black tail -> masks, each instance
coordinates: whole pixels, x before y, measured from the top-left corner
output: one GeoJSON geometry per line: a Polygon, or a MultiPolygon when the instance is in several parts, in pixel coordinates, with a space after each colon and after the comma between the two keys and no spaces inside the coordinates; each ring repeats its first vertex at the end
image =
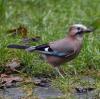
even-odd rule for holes
{"type": "Polygon", "coordinates": [[[11,48],[22,49],[26,49],[30,47],[31,46],[26,46],[22,45],[10,44],[12,45],[8,45],[7,48],[11,48]]]}

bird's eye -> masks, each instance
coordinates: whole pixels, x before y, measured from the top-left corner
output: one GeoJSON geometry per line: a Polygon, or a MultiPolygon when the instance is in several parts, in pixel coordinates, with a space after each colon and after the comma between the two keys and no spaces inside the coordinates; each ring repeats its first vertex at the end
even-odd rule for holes
{"type": "Polygon", "coordinates": [[[79,27],[76,29],[81,30],[81,28],[79,27]]]}

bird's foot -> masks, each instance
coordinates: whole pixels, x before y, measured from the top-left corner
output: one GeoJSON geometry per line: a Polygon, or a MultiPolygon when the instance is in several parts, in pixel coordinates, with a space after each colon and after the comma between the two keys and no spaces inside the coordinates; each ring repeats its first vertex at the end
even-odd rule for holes
{"type": "Polygon", "coordinates": [[[61,77],[62,78],[64,78],[63,74],[60,72],[58,67],[55,67],[55,69],[57,72],[61,77]]]}

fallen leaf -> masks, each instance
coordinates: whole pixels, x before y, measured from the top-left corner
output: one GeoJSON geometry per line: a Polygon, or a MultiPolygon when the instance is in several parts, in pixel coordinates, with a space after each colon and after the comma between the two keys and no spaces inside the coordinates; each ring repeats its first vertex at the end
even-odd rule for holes
{"type": "Polygon", "coordinates": [[[28,38],[23,38],[22,41],[24,43],[36,42],[40,40],[41,39],[40,36],[35,36],[30,38],[26,37],[28,38]]]}
{"type": "Polygon", "coordinates": [[[20,82],[24,79],[20,78],[22,77],[16,76],[11,75],[1,74],[0,79],[1,81],[0,88],[5,87],[12,87],[14,83],[19,82],[20,82]]]}
{"type": "Polygon", "coordinates": [[[88,88],[83,88],[79,87],[81,88],[75,88],[76,92],[79,93],[86,93],[90,91],[92,91],[96,88],[86,87],[88,88]]]}
{"type": "Polygon", "coordinates": [[[14,36],[19,35],[23,38],[27,37],[27,33],[28,33],[27,29],[24,25],[20,25],[18,28],[12,29],[7,31],[7,33],[9,33],[13,35],[14,36]]]}
{"type": "Polygon", "coordinates": [[[21,68],[22,64],[21,66],[21,60],[20,60],[16,58],[13,59],[6,63],[7,71],[9,70],[14,71],[19,70],[17,69],[21,68]]]}
{"type": "Polygon", "coordinates": [[[38,41],[42,38],[40,36],[36,36],[29,39],[32,41],[38,41]]]}
{"type": "Polygon", "coordinates": [[[3,74],[0,75],[1,78],[6,77],[9,75],[3,74]]]}
{"type": "Polygon", "coordinates": [[[46,78],[33,78],[33,82],[36,86],[45,87],[49,87],[50,86],[50,82],[52,82],[46,78]]]}

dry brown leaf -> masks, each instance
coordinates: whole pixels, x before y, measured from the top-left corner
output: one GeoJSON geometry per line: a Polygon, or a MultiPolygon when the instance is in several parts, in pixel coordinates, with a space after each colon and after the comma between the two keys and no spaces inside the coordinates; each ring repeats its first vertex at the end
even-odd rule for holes
{"type": "Polygon", "coordinates": [[[33,36],[35,37],[27,38],[23,38],[22,41],[23,43],[36,42],[40,40],[41,39],[40,36],[33,36]]]}
{"type": "Polygon", "coordinates": [[[7,63],[6,62],[6,67],[10,69],[12,71],[16,71],[17,68],[21,67],[21,60],[20,60],[16,58],[15,58],[11,60],[7,63]]]}
{"type": "Polygon", "coordinates": [[[14,36],[19,35],[23,38],[27,37],[27,32],[28,34],[27,29],[24,25],[20,25],[18,28],[12,29],[7,31],[7,33],[9,33],[13,35],[14,36]]]}
{"type": "Polygon", "coordinates": [[[14,84],[12,83],[20,82],[24,79],[20,78],[22,77],[16,76],[11,75],[1,74],[0,78],[1,82],[1,87],[10,87],[14,84]]]}

